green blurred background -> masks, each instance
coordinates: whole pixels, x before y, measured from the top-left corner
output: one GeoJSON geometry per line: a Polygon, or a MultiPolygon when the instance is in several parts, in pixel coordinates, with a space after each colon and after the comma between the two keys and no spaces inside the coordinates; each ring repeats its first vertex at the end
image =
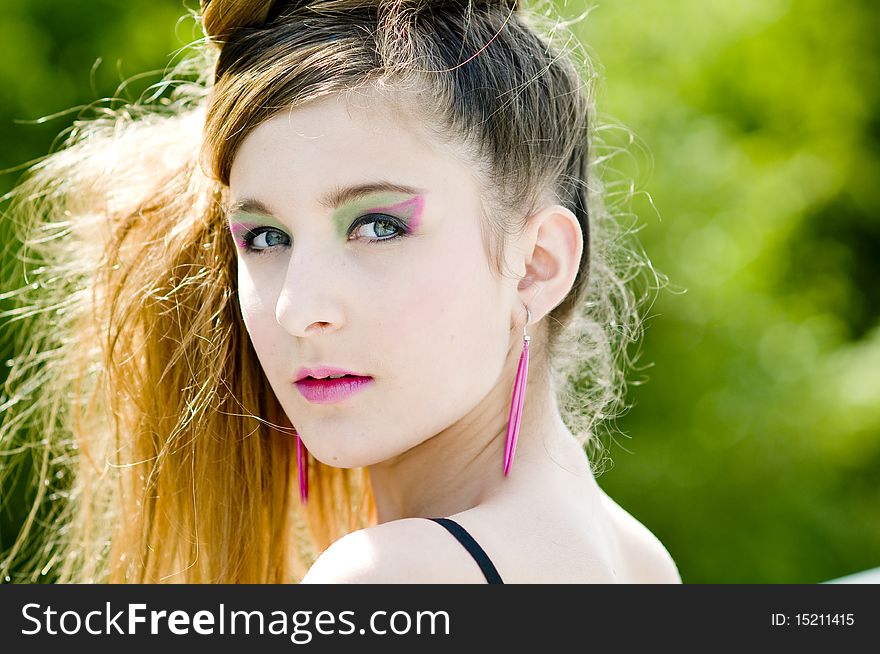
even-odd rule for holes
{"type": "MultiPolygon", "coordinates": [[[[631,206],[643,227],[638,235],[655,266],[671,280],[652,307],[639,362],[651,367],[630,374],[632,409],[616,422],[621,433],[608,440],[611,463],[598,482],[624,507],[651,529],[670,550],[686,583],[813,583],[880,566],[880,200],[876,187],[880,181],[880,7],[868,0],[737,0],[614,0],[595,7],[575,31],[602,70],[597,99],[602,121],[621,123],[639,138],[614,167],[637,180],[631,206]]],[[[117,88],[138,73],[165,68],[173,53],[198,34],[191,19],[178,20],[197,0],[0,0],[0,169],[0,194],[12,188],[21,170],[9,170],[46,153],[76,114],[69,112],[36,124],[34,120],[111,96],[134,100],[157,75],[117,88]]],[[[29,488],[26,479],[0,493],[0,549],[10,546],[24,517],[29,488]]],[[[10,326],[0,326],[1,360],[13,355],[10,326]]],[[[587,5],[573,1],[558,4],[561,16],[575,19],[587,5]]],[[[6,286],[21,282],[10,257],[2,263],[6,286]]],[[[608,145],[626,138],[625,130],[611,130],[608,145]]],[[[0,235],[15,252],[5,223],[0,235]]]]}

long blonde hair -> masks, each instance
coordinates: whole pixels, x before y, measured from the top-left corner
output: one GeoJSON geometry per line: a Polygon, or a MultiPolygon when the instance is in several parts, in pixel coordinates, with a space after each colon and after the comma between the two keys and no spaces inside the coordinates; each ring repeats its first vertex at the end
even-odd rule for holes
{"type": "Polygon", "coordinates": [[[298,581],[319,552],[344,534],[377,521],[366,471],[335,468],[310,460],[310,502],[303,508],[295,492],[294,428],[274,396],[251,345],[238,308],[234,249],[223,215],[231,162],[246,134],[273,115],[327,95],[378,88],[413,109],[443,139],[461,144],[486,182],[485,245],[499,273],[506,234],[514,233],[547,190],[578,216],[586,240],[580,271],[569,296],[548,315],[546,341],[566,422],[585,447],[596,446],[595,429],[622,405],[627,344],[641,336],[637,299],[626,283],[651,265],[638,249],[624,244],[620,228],[603,206],[601,186],[591,167],[592,69],[555,41],[557,24],[540,36],[541,15],[508,0],[461,3],[421,0],[333,0],[315,1],[202,0],[205,36],[167,79],[195,78],[178,84],[165,103],[140,103],[77,122],[63,148],[39,161],[12,193],[8,215],[20,230],[28,283],[8,295],[20,304],[6,316],[20,322],[23,337],[2,398],[2,479],[11,479],[16,462],[34,464],[39,481],[31,511],[19,538],[0,564],[32,581],[48,573],[59,581],[260,583],[298,581]],[[28,549],[28,539],[45,523],[53,524],[37,549],[28,549]]]}

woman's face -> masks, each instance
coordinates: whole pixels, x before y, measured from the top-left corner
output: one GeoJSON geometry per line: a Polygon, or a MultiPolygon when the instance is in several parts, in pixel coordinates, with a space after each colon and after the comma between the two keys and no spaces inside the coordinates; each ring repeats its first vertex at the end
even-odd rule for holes
{"type": "Polygon", "coordinates": [[[372,465],[403,453],[450,426],[479,406],[499,380],[511,342],[511,317],[516,304],[516,279],[499,279],[490,269],[481,237],[480,193],[477,180],[452,150],[424,137],[413,121],[392,112],[384,101],[351,105],[339,96],[329,97],[272,119],[248,134],[233,162],[230,181],[230,229],[237,245],[240,307],[250,338],[274,392],[307,448],[322,462],[341,467],[372,465]],[[328,366],[371,378],[365,382],[297,382],[300,370],[328,366]]]}

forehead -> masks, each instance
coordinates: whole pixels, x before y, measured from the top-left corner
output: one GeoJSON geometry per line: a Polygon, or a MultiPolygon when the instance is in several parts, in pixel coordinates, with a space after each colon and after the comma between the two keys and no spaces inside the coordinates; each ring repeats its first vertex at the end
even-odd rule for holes
{"type": "Polygon", "coordinates": [[[360,92],[355,95],[334,94],[275,116],[254,129],[243,141],[233,160],[230,177],[230,186],[233,196],[253,196],[281,188],[321,189],[332,183],[361,183],[368,179],[383,178],[419,186],[440,178],[472,175],[461,150],[432,138],[423,122],[399,103],[374,92],[360,92]]]}

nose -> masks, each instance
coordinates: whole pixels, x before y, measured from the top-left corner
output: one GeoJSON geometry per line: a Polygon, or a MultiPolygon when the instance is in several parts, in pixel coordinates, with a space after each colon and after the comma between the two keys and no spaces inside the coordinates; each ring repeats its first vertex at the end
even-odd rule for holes
{"type": "Polygon", "coordinates": [[[344,317],[342,298],[344,290],[342,274],[344,266],[317,255],[299,256],[299,253],[293,253],[288,264],[284,281],[279,293],[275,309],[276,320],[289,333],[294,336],[303,337],[335,331],[343,325],[344,317]]]}

